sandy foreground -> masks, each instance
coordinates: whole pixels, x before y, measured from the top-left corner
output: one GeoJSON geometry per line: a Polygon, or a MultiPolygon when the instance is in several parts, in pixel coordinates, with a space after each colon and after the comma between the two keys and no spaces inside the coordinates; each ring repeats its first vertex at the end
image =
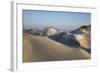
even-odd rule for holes
{"type": "Polygon", "coordinates": [[[77,60],[86,59],[90,59],[91,57],[90,53],[89,53],[84,50],[80,48],[76,48],[70,47],[66,45],[64,45],[60,43],[54,41],[48,38],[49,37],[37,36],[29,34],[24,34],[23,39],[23,62],[33,62],[46,61],[50,61],[65,60],[77,60]]]}

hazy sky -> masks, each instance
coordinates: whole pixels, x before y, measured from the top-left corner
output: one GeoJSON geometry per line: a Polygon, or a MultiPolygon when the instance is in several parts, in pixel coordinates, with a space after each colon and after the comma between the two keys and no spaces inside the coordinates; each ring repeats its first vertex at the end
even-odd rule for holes
{"type": "Polygon", "coordinates": [[[91,24],[91,14],[90,13],[86,13],[72,12],[58,12],[44,11],[29,10],[23,10],[23,24],[25,29],[35,28],[42,29],[46,26],[52,26],[61,30],[65,30],[68,31],[73,30],[77,28],[78,28],[83,25],[87,25],[91,24]]]}

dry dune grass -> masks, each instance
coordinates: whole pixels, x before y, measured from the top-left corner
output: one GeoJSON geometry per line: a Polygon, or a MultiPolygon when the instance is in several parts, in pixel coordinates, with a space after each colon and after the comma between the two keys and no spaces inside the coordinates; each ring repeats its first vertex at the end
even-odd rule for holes
{"type": "Polygon", "coordinates": [[[91,55],[87,52],[80,48],[73,48],[59,43],[52,40],[47,37],[38,36],[27,34],[24,33],[23,40],[23,62],[32,62],[45,61],[49,61],[64,60],[75,60],[86,59],[90,59],[91,55]]]}

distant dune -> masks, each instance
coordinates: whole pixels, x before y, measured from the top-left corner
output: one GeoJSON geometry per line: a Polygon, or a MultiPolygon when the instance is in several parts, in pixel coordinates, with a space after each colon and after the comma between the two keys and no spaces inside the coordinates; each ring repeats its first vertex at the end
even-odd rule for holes
{"type": "Polygon", "coordinates": [[[33,35],[24,33],[23,38],[23,62],[34,62],[45,61],[49,61],[64,60],[77,60],[86,59],[90,59],[91,57],[90,53],[89,53],[84,50],[80,48],[76,48],[70,47],[66,45],[64,45],[60,43],[50,39],[48,37],[40,36],[33,35]]]}

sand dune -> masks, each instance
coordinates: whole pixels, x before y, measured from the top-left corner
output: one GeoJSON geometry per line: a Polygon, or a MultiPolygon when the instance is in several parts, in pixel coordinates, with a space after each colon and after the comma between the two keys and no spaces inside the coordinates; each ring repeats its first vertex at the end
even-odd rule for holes
{"type": "Polygon", "coordinates": [[[24,34],[23,39],[23,62],[30,62],[45,61],[49,61],[64,60],[75,60],[86,59],[90,59],[91,55],[87,52],[80,48],[73,48],[66,45],[64,45],[60,43],[54,41],[48,38],[49,37],[37,36],[29,34],[24,34]]]}
{"type": "Polygon", "coordinates": [[[74,35],[79,42],[81,46],[85,48],[86,49],[90,49],[91,47],[90,37],[89,37],[84,34],[80,34],[78,35],[74,35]]]}

